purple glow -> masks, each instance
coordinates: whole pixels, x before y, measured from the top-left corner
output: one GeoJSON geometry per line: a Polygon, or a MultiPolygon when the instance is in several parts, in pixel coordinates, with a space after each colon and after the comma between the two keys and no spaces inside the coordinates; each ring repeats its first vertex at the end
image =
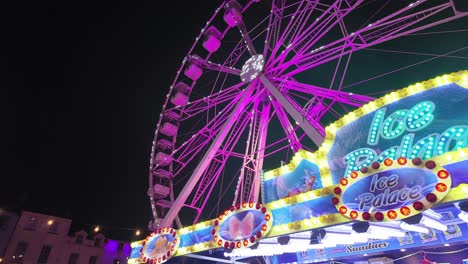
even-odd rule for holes
{"type": "Polygon", "coordinates": [[[192,64],[185,70],[184,74],[189,78],[195,81],[199,79],[203,72],[201,68],[198,66],[194,64],[192,64]]]}
{"type": "Polygon", "coordinates": [[[221,45],[221,41],[215,36],[213,35],[209,35],[203,44],[203,45],[208,51],[212,53],[218,50],[221,45]]]}
{"type": "Polygon", "coordinates": [[[114,263],[114,260],[117,259],[123,260],[125,264],[128,257],[129,259],[131,252],[131,248],[130,243],[114,240],[108,240],[104,247],[104,251],[102,264],[103,263],[105,264],[110,263],[108,264],[114,263]]]}

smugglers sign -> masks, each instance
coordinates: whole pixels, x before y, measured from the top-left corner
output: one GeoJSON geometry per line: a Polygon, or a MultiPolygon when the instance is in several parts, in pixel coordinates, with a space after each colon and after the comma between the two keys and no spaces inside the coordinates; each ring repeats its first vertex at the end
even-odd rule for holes
{"type": "Polygon", "coordinates": [[[350,173],[350,177],[341,179],[339,185],[334,188],[334,196],[331,201],[336,205],[339,212],[353,219],[369,221],[388,221],[405,218],[419,213],[423,210],[430,208],[444,197],[449,191],[451,184],[451,178],[449,172],[442,167],[437,165],[435,161],[431,160],[424,161],[419,158],[409,160],[401,156],[398,160],[385,159],[383,163],[373,162],[370,167],[362,167],[360,171],[354,171],[350,173]]]}

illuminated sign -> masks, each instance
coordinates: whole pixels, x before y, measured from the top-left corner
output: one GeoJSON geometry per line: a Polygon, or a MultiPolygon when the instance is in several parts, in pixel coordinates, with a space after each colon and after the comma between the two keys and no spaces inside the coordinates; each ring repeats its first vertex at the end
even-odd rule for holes
{"type": "Polygon", "coordinates": [[[378,144],[380,138],[387,140],[396,139],[403,135],[406,131],[410,133],[404,135],[398,145],[391,146],[378,155],[375,149],[369,148],[361,148],[353,151],[345,155],[344,160],[347,165],[345,175],[348,176],[352,170],[359,169],[364,166],[369,166],[372,162],[377,161],[381,162],[386,158],[396,159],[398,156],[412,158],[421,157],[426,159],[443,154],[449,151],[461,149],[468,146],[467,136],[468,126],[462,125],[456,125],[448,128],[441,133],[433,133],[426,135],[414,144],[415,132],[422,130],[430,125],[434,119],[435,104],[430,101],[424,101],[415,105],[410,109],[404,109],[396,111],[385,118],[386,107],[379,109],[374,115],[367,138],[367,144],[373,146],[378,144]]]}
{"type": "Polygon", "coordinates": [[[376,243],[368,243],[365,245],[355,246],[351,245],[346,247],[346,253],[356,252],[360,252],[365,251],[376,249],[384,249],[388,248],[389,244],[388,242],[378,242],[376,243]]]}
{"type": "Polygon", "coordinates": [[[409,161],[405,158],[401,157],[395,161],[388,159],[384,160],[383,164],[376,162],[372,163],[371,167],[362,167],[360,172],[352,171],[349,178],[344,178],[340,181],[340,185],[334,189],[334,196],[332,200],[341,214],[345,215],[353,219],[371,221],[388,221],[405,218],[420,213],[423,209],[427,209],[433,206],[436,202],[441,200],[449,191],[451,184],[451,177],[447,170],[439,166],[432,160],[424,161],[418,158],[409,161]]]}
{"type": "Polygon", "coordinates": [[[231,249],[248,247],[254,244],[268,233],[271,227],[273,221],[271,212],[265,207],[258,203],[244,203],[241,205],[233,206],[218,217],[214,222],[214,227],[211,232],[214,236],[214,242],[220,247],[229,248],[231,249]]]}
{"type": "MultiPolygon", "coordinates": [[[[385,251],[407,249],[416,249],[422,246],[428,246],[435,249],[440,247],[444,247],[444,244],[449,243],[456,243],[468,240],[468,225],[465,224],[454,225],[452,234],[457,234],[457,237],[450,238],[442,231],[433,229],[429,229],[429,233],[410,232],[406,232],[404,237],[396,237],[380,240],[371,240],[366,242],[358,243],[351,245],[338,245],[321,249],[309,249],[305,252],[296,252],[297,263],[310,263],[328,260],[332,258],[346,257],[350,257],[354,256],[359,257],[364,254],[368,254],[385,251]]],[[[438,211],[443,215],[450,214],[455,215],[459,212],[454,206],[443,210],[438,211]]],[[[457,256],[460,260],[466,257],[465,252],[460,252],[457,256]]],[[[443,218],[443,220],[450,221],[451,218],[443,218]]],[[[452,255],[455,256],[456,252],[452,255]]],[[[452,263],[458,263],[456,262],[449,262],[452,263]]],[[[449,261],[444,261],[448,263],[449,261]]]]}
{"type": "Polygon", "coordinates": [[[268,203],[274,201],[287,197],[290,197],[313,190],[319,189],[323,188],[322,184],[319,169],[317,165],[305,159],[298,158],[296,158],[297,164],[292,163],[279,169],[278,173],[281,173],[281,176],[270,178],[272,177],[264,174],[263,185],[263,200],[268,203]]]}
{"type": "Polygon", "coordinates": [[[359,109],[327,128],[327,135],[324,145],[319,151],[326,156],[332,183],[338,183],[341,178],[348,177],[352,171],[357,171],[364,167],[369,167],[374,161],[381,162],[388,158],[394,160],[400,157],[411,159],[418,157],[425,160],[468,147],[468,108],[465,104],[468,100],[468,89],[456,82],[436,86],[429,89],[411,87],[398,91],[379,99],[359,109]],[[412,95],[411,88],[418,91],[412,95]]]}
{"type": "MultiPolygon", "coordinates": [[[[172,256],[180,256],[216,248],[239,249],[251,247],[264,238],[274,237],[356,221],[385,221],[398,220],[418,214],[440,202],[449,203],[466,199],[468,191],[468,103],[468,71],[461,71],[422,82],[388,94],[349,113],[326,128],[326,137],[321,147],[313,153],[300,149],[288,164],[264,173],[262,177],[261,187],[264,204],[254,203],[244,203],[230,208],[216,218],[177,230],[169,228],[159,229],[145,240],[132,243],[132,252],[128,263],[162,263],[172,256]]],[[[406,247],[464,241],[468,234],[467,225],[448,225],[446,232],[432,231],[426,234],[413,233],[409,236],[388,239],[377,243],[373,241],[314,250],[310,249],[300,254],[302,260],[316,260],[324,256],[328,258],[361,254],[406,247]]]]}
{"type": "Polygon", "coordinates": [[[177,233],[175,229],[167,227],[162,228],[158,228],[155,232],[151,233],[142,244],[144,246],[140,249],[141,255],[140,257],[143,262],[160,263],[164,263],[174,255],[177,250],[179,244],[179,240],[177,237],[177,233]]]}

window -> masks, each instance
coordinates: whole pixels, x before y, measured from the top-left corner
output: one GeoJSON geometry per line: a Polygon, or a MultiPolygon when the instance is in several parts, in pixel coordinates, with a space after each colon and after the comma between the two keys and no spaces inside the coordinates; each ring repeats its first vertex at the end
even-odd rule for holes
{"type": "Polygon", "coordinates": [[[78,244],[82,244],[83,242],[83,236],[82,235],[78,235],[76,238],[76,243],[78,244]]]}
{"type": "Polygon", "coordinates": [[[77,253],[72,253],[69,258],[68,263],[69,264],[77,264],[78,262],[79,254],[77,253]]]}
{"type": "Polygon", "coordinates": [[[90,256],[89,261],[89,263],[87,264],[96,264],[97,262],[97,256],[90,256]]]}
{"type": "Polygon", "coordinates": [[[49,233],[54,234],[58,234],[59,228],[59,223],[54,221],[50,226],[49,229],[49,233]]]}
{"type": "Polygon", "coordinates": [[[23,241],[20,241],[17,245],[14,253],[11,260],[12,263],[22,263],[23,258],[26,252],[28,245],[28,243],[23,241]]]}
{"type": "Polygon", "coordinates": [[[10,221],[10,217],[6,215],[0,215],[0,230],[6,230],[8,226],[8,222],[10,221]]]}
{"type": "Polygon", "coordinates": [[[44,245],[42,248],[41,252],[39,256],[38,261],[39,264],[43,264],[47,263],[48,258],[51,250],[51,246],[47,245],[44,245]]]}
{"type": "Polygon", "coordinates": [[[100,238],[96,238],[94,244],[96,247],[100,247],[102,239],[100,238]]]}
{"type": "Polygon", "coordinates": [[[39,218],[34,217],[30,217],[24,228],[24,229],[29,230],[35,230],[37,229],[38,219],[39,218]]]}

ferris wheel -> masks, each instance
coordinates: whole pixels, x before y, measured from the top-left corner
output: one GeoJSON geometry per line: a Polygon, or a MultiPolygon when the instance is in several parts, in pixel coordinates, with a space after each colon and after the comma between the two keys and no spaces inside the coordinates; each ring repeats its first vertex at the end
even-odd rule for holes
{"type": "Polygon", "coordinates": [[[315,151],[321,144],[325,135],[325,127],[349,112],[395,89],[445,73],[461,70],[466,66],[468,37],[466,13],[456,0],[434,0],[402,1],[380,0],[304,0],[300,1],[280,0],[229,0],[221,3],[199,34],[183,60],[171,85],[157,123],[150,159],[149,178],[149,195],[154,221],[150,222],[150,229],[162,226],[182,226],[213,218],[230,206],[244,202],[261,202],[262,192],[261,180],[263,171],[278,167],[300,149],[315,151]]]}

